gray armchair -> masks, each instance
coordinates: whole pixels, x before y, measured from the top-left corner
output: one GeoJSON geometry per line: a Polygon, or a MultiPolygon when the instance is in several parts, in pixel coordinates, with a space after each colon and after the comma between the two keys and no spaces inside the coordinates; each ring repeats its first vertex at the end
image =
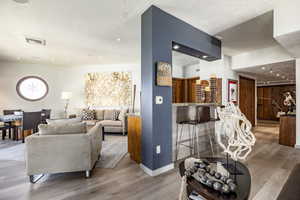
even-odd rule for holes
{"type": "Polygon", "coordinates": [[[102,129],[101,124],[98,123],[86,133],[56,134],[51,134],[45,135],[37,134],[26,137],[26,170],[31,182],[34,182],[34,175],[50,173],[58,173],[67,172],[86,171],[86,178],[90,177],[90,173],[98,159],[99,159],[102,145],[102,129]]]}

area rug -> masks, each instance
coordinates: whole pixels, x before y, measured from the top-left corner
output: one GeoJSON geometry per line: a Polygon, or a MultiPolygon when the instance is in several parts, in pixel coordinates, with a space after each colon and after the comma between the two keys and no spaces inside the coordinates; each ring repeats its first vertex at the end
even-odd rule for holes
{"type": "Polygon", "coordinates": [[[117,165],[127,153],[128,152],[127,148],[127,141],[104,141],[102,145],[101,156],[100,160],[97,162],[95,167],[98,168],[109,168],[111,169],[116,167],[117,165]]]}
{"type": "MultiPolygon", "coordinates": [[[[115,168],[117,165],[127,153],[127,141],[123,140],[121,141],[104,141],[102,144],[101,156],[100,160],[96,163],[96,168],[115,168]]],[[[2,148],[0,150],[0,160],[7,160],[20,161],[25,162],[25,144],[21,143],[21,144],[12,145],[8,147],[2,148]]]]}

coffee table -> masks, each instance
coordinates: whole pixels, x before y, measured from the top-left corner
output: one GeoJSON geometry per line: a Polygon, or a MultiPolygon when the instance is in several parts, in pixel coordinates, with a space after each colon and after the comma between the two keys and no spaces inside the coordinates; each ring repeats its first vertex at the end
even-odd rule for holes
{"type": "MultiPolygon", "coordinates": [[[[249,197],[250,192],[251,188],[251,176],[249,171],[247,167],[243,164],[239,162],[236,162],[236,167],[238,172],[241,172],[237,175],[231,175],[232,180],[236,180],[237,188],[236,192],[234,193],[227,194],[223,194],[208,187],[195,180],[193,177],[187,179],[187,187],[188,197],[192,191],[195,191],[202,196],[208,200],[247,200],[249,197]]],[[[226,158],[202,158],[207,160],[210,162],[221,162],[225,164],[227,163],[226,158]]],[[[183,176],[185,172],[184,161],[179,164],[180,175],[183,176]]],[[[228,164],[232,166],[235,164],[233,160],[229,159],[228,164]]]]}

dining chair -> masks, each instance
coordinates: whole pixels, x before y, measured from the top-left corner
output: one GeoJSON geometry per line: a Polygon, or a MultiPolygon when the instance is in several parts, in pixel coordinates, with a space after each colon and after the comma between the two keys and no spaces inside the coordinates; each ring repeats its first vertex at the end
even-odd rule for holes
{"type": "MultiPolygon", "coordinates": [[[[21,127],[21,123],[17,122],[8,122],[10,123],[6,123],[6,126],[9,132],[9,139],[11,139],[11,134],[13,129],[13,137],[12,137],[14,141],[17,137],[18,133],[18,131],[21,127]]],[[[15,112],[22,112],[22,110],[20,109],[14,109],[10,110],[3,110],[3,115],[14,115],[15,112]]]]}
{"type": "Polygon", "coordinates": [[[41,123],[46,124],[47,123],[46,120],[49,119],[50,119],[51,113],[51,109],[42,109],[41,112],[41,123]]]}
{"type": "Polygon", "coordinates": [[[24,144],[25,138],[25,136],[24,131],[28,130],[32,130],[34,134],[35,133],[38,132],[38,125],[42,123],[42,111],[37,111],[39,112],[23,112],[23,120],[22,137],[22,141],[24,144]]]}

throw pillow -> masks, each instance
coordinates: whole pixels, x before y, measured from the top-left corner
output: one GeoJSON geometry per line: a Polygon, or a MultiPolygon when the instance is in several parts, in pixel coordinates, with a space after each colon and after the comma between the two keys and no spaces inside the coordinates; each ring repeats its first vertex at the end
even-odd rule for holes
{"type": "Polygon", "coordinates": [[[119,110],[113,110],[112,116],[113,114],[112,118],[114,118],[111,120],[117,121],[115,120],[119,120],[118,119],[120,112],[119,110]]]}
{"type": "Polygon", "coordinates": [[[40,124],[38,127],[40,136],[41,135],[49,135],[68,134],[82,134],[87,132],[86,123],[79,122],[81,123],[62,124],[51,124],[53,125],[45,124],[40,124]]]}
{"type": "Polygon", "coordinates": [[[77,123],[81,122],[81,119],[79,118],[74,118],[70,119],[46,119],[47,124],[51,125],[52,124],[64,124],[77,123]]]}
{"type": "Polygon", "coordinates": [[[84,109],[82,111],[82,120],[94,120],[95,118],[95,111],[94,110],[84,109]]]}
{"type": "Polygon", "coordinates": [[[118,115],[118,120],[123,121],[125,118],[126,114],[128,110],[129,109],[122,109],[120,112],[119,117],[118,115]]]}
{"type": "Polygon", "coordinates": [[[105,110],[104,113],[104,120],[117,120],[119,115],[119,112],[121,111],[117,110],[105,110]]]}
{"type": "Polygon", "coordinates": [[[95,110],[96,120],[102,121],[103,119],[104,121],[104,110],[95,110]]]}

